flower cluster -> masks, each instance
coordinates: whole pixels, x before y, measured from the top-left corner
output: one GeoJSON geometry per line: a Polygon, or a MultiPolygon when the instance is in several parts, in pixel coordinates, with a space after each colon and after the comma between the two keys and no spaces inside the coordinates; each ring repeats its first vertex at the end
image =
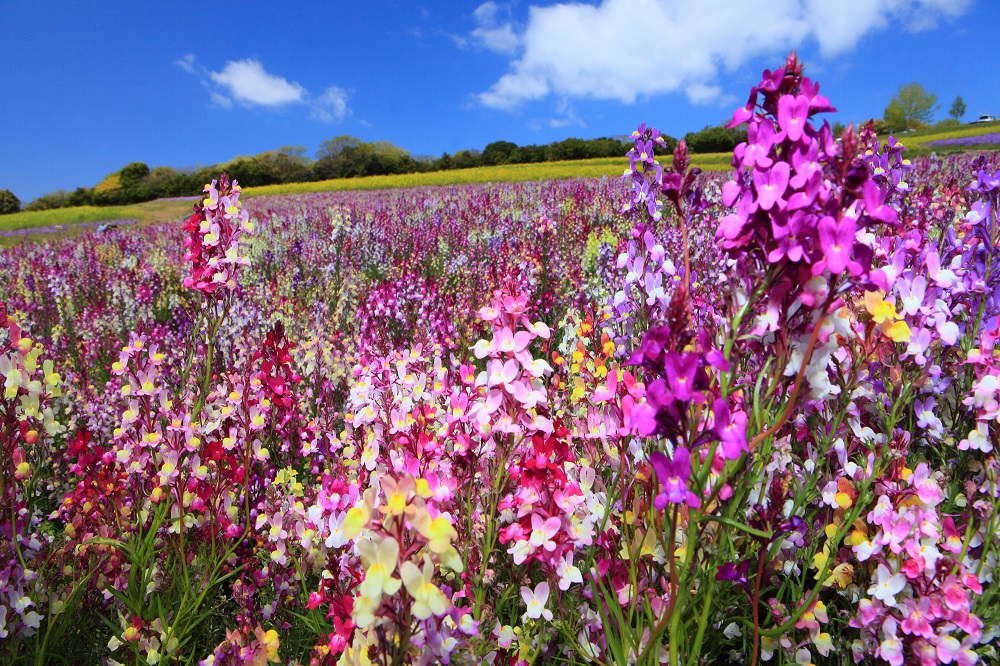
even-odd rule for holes
{"type": "Polygon", "coordinates": [[[39,628],[45,611],[42,605],[47,596],[45,589],[38,586],[38,567],[44,560],[43,546],[50,544],[50,538],[40,530],[41,518],[37,507],[34,487],[39,464],[45,464],[47,445],[63,428],[53,413],[53,402],[61,393],[61,379],[50,359],[40,360],[44,348],[25,334],[8,310],[6,302],[0,301],[0,377],[3,381],[0,396],[0,516],[0,629],[0,637],[33,636],[39,628]]]}
{"type": "Polygon", "coordinates": [[[778,276],[780,283],[772,286],[793,300],[814,277],[828,275],[835,282],[846,272],[855,283],[865,284],[879,278],[871,275],[872,249],[858,239],[858,233],[878,223],[896,223],[897,212],[885,204],[885,194],[864,163],[857,159],[858,139],[850,130],[836,142],[827,123],[817,130],[810,121],[813,115],[834,110],[813,82],[802,75],[802,67],[793,54],[783,68],[765,72],[763,80],[753,88],[747,105],[735,111],[732,124],[748,123],[748,141],[736,147],[732,161],[737,176],[723,187],[723,204],[736,210],[720,220],[717,236],[721,245],[747,266],[759,267],[778,276]]]}
{"type": "Polygon", "coordinates": [[[194,211],[183,227],[190,235],[185,241],[186,252],[183,260],[192,262],[190,275],[184,279],[184,286],[199,291],[212,298],[220,298],[224,293],[238,289],[238,278],[240,270],[249,265],[249,259],[242,253],[241,236],[254,233],[254,225],[240,201],[241,189],[235,181],[231,183],[225,173],[220,178],[205,187],[205,198],[194,207],[194,211]]]}

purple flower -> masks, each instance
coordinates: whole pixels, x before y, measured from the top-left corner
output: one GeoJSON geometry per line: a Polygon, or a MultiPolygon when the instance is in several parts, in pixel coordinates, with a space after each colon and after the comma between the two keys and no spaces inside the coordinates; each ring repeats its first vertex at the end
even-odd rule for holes
{"type": "Polygon", "coordinates": [[[749,560],[744,560],[738,565],[729,562],[719,566],[718,571],[716,576],[716,580],[721,581],[725,580],[734,582],[750,594],[750,586],[747,578],[747,574],[749,567],[749,560]]]}
{"type": "Polygon", "coordinates": [[[796,175],[790,179],[790,184],[793,188],[801,189],[817,174],[822,174],[822,166],[819,162],[818,147],[815,143],[810,143],[805,146],[800,145],[792,154],[792,165],[796,175]]]}
{"type": "Polygon", "coordinates": [[[651,328],[645,333],[638,349],[634,351],[626,362],[626,365],[642,365],[650,369],[660,357],[665,347],[669,341],[671,333],[669,326],[651,328]]]}
{"type": "Polygon", "coordinates": [[[713,403],[714,423],[714,430],[720,439],[724,458],[728,460],[734,460],[739,458],[742,452],[749,452],[746,436],[747,415],[743,410],[732,413],[727,402],[720,398],[713,403]]]}
{"type": "Polygon", "coordinates": [[[896,211],[884,203],[885,198],[883,193],[877,184],[872,181],[866,181],[863,186],[863,194],[866,213],[873,219],[892,224],[897,222],[898,217],[896,211]]]}
{"type": "Polygon", "coordinates": [[[781,128],[787,135],[788,140],[796,142],[801,138],[807,124],[810,105],[809,99],[801,95],[794,96],[790,95],[784,95],[778,101],[778,121],[781,128]]]}
{"type": "Polygon", "coordinates": [[[839,221],[830,216],[824,216],[820,221],[818,227],[821,245],[826,261],[826,266],[835,276],[843,272],[849,263],[855,239],[856,227],[855,221],[849,216],[842,217],[839,221]]]}
{"type": "Polygon", "coordinates": [[[664,357],[664,368],[666,379],[675,399],[683,401],[691,401],[694,396],[693,391],[699,358],[696,354],[690,353],[682,355],[675,351],[668,351],[664,357]]]}
{"type": "Polygon", "coordinates": [[[808,100],[810,112],[815,113],[819,113],[836,112],[835,108],[831,106],[829,100],[824,96],[819,93],[820,85],[807,78],[803,78],[801,85],[801,95],[808,100]]]}
{"type": "Polygon", "coordinates": [[[771,210],[778,202],[785,203],[781,198],[787,187],[790,175],[790,168],[788,162],[778,162],[772,168],[765,170],[754,168],[753,177],[754,186],[758,194],[757,202],[762,210],[771,210]]]}
{"type": "Polygon", "coordinates": [[[798,212],[787,218],[787,224],[779,224],[780,219],[785,218],[784,214],[776,213],[772,219],[772,228],[775,238],[778,242],[778,246],[768,254],[768,261],[775,263],[786,257],[792,262],[798,262],[804,257],[805,250],[800,241],[800,235],[803,219],[802,214],[798,212]]]}
{"type": "Polygon", "coordinates": [[[767,156],[778,137],[772,122],[765,120],[761,122],[750,124],[748,128],[748,142],[742,146],[742,153],[741,157],[742,163],[745,167],[753,167],[768,168],[773,164],[773,160],[767,156]]]}
{"type": "Polygon", "coordinates": [[[978,224],[989,218],[990,210],[990,202],[978,201],[973,203],[968,213],[962,219],[972,224],[978,224]]]}
{"type": "Polygon", "coordinates": [[[926,278],[922,275],[917,275],[911,280],[902,279],[897,282],[897,290],[903,302],[903,308],[907,315],[913,316],[917,314],[923,304],[926,293],[926,278]]]}
{"type": "Polygon", "coordinates": [[[650,461],[663,488],[654,500],[654,505],[657,510],[663,510],[669,504],[676,504],[687,503],[689,507],[694,508],[700,504],[698,498],[688,490],[688,482],[691,472],[689,449],[683,447],[677,447],[674,452],[673,459],[668,459],[664,453],[658,451],[650,454],[650,461]]]}

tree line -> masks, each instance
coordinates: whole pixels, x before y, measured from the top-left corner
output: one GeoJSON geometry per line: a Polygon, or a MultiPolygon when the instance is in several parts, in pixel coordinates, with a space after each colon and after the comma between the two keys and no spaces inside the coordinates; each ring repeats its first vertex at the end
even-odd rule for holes
{"type": "MultiPolygon", "coordinates": [[[[204,185],[224,170],[242,185],[248,187],[343,178],[461,169],[473,167],[624,156],[633,143],[628,138],[567,139],[544,145],[520,145],[507,141],[495,141],[481,150],[469,149],[434,157],[414,157],[407,151],[387,141],[366,142],[349,135],[341,135],[323,142],[313,159],[306,155],[306,148],[299,146],[287,146],[253,156],[241,156],[222,164],[190,169],[178,169],[163,166],[152,168],[141,162],[131,163],[110,174],[94,187],[80,187],[72,191],[61,190],[43,195],[29,203],[23,210],[43,210],[85,205],[106,206],[130,204],[168,197],[195,196],[201,193],[204,185]]],[[[730,129],[720,125],[689,133],[685,137],[692,153],[730,152],[738,143],[746,140],[745,128],[730,129]]],[[[0,214],[21,210],[20,200],[7,190],[0,190],[0,214]]],[[[678,140],[666,135],[667,151],[672,151],[678,140]]]]}

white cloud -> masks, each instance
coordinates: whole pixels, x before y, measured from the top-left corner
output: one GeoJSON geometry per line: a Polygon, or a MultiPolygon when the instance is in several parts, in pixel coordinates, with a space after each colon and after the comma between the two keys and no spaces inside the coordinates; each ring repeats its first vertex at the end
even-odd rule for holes
{"type": "Polygon", "coordinates": [[[186,54],[174,63],[181,69],[196,76],[208,92],[212,106],[225,109],[232,109],[234,101],[247,108],[257,107],[278,108],[303,104],[310,108],[310,118],[327,123],[341,121],[351,113],[347,103],[349,93],[338,86],[328,86],[319,97],[313,97],[306,88],[296,82],[267,72],[260,60],[250,59],[238,61],[228,61],[219,72],[210,71],[199,64],[194,54],[186,54]]]}
{"type": "Polygon", "coordinates": [[[211,100],[213,106],[225,109],[231,109],[233,104],[231,99],[221,94],[214,90],[209,89],[210,100],[211,100]]]}
{"type": "MultiPolygon", "coordinates": [[[[478,26],[470,34],[472,41],[487,49],[498,53],[510,55],[514,54],[518,49],[520,41],[509,18],[509,8],[503,8],[491,0],[479,6],[472,14],[478,26]],[[508,20],[501,23],[500,14],[506,12],[508,20]]],[[[465,40],[459,37],[458,43],[464,46],[465,40]]]]}
{"type": "Polygon", "coordinates": [[[210,72],[210,78],[229,93],[230,97],[247,106],[256,106],[277,107],[304,102],[307,93],[303,87],[295,82],[289,82],[285,78],[270,74],[264,70],[263,65],[257,60],[248,59],[241,61],[228,61],[221,72],[210,72]]]}
{"type": "Polygon", "coordinates": [[[188,73],[196,73],[195,65],[196,61],[196,58],[194,54],[185,54],[182,58],[174,63],[188,73]]]}
{"type": "MultiPolygon", "coordinates": [[[[603,0],[599,4],[567,3],[529,9],[528,23],[521,35],[513,35],[512,48],[522,48],[521,55],[511,62],[510,70],[477,98],[485,106],[508,109],[552,95],[568,98],[612,99],[631,104],[638,96],[683,91],[695,104],[719,100],[722,91],[714,81],[720,69],[735,69],[752,58],[765,55],[778,56],[809,41],[815,41],[826,58],[851,50],[869,32],[900,26],[913,31],[933,27],[939,19],[957,17],[967,10],[972,0],[704,0],[603,0]]],[[[497,27],[498,6],[489,1],[476,11],[479,24],[497,27]]]]}
{"type": "Polygon", "coordinates": [[[350,113],[347,104],[348,93],[344,90],[336,86],[329,86],[320,97],[313,101],[310,117],[325,123],[337,122],[341,121],[350,113]]]}

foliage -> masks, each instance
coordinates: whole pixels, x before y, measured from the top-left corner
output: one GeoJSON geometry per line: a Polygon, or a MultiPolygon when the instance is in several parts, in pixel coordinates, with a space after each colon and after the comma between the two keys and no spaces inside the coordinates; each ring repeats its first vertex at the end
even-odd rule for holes
{"type": "Polygon", "coordinates": [[[62,208],[67,206],[70,194],[64,190],[58,190],[42,196],[30,202],[24,209],[26,211],[38,211],[62,208]]]}
{"type": "MultiPolygon", "coordinates": [[[[730,152],[740,143],[746,140],[745,131],[739,128],[732,128],[721,126],[707,126],[700,131],[686,134],[684,139],[691,151],[696,154],[730,152]]],[[[664,143],[664,149],[671,150],[668,144],[664,143]]]]}
{"type": "Polygon", "coordinates": [[[917,129],[930,124],[939,107],[936,94],[927,92],[917,81],[901,87],[886,108],[883,117],[890,132],[897,132],[912,129],[917,129]]]}
{"type": "Polygon", "coordinates": [[[0,190],[0,215],[5,215],[17,212],[21,210],[20,200],[9,190],[0,190]]]}
{"type": "Polygon", "coordinates": [[[507,163],[513,153],[518,147],[515,143],[504,141],[497,141],[489,144],[483,149],[482,156],[483,165],[488,166],[494,166],[507,163]]]}
{"type": "Polygon", "coordinates": [[[965,103],[961,96],[957,96],[949,110],[949,116],[954,120],[958,121],[966,114],[967,110],[965,103]]]}
{"type": "Polygon", "coordinates": [[[322,160],[325,158],[334,158],[346,149],[358,146],[361,142],[359,138],[348,135],[340,135],[331,139],[322,142],[316,156],[317,160],[322,160]]]}

